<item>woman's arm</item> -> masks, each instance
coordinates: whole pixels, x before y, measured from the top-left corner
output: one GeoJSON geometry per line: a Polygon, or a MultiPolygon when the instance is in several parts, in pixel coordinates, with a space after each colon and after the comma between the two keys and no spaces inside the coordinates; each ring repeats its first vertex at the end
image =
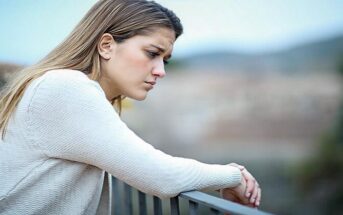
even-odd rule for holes
{"type": "Polygon", "coordinates": [[[107,171],[119,179],[144,192],[161,197],[169,197],[177,195],[182,191],[207,189],[214,190],[229,187],[234,187],[241,182],[241,173],[238,168],[228,165],[212,165],[199,162],[195,160],[170,156],[156,149],[141,139],[124,124],[106,98],[99,85],[95,82],[90,80],[81,72],[65,70],[51,73],[42,78],[35,91],[28,109],[29,118],[28,127],[29,136],[33,137],[30,142],[41,148],[47,156],[57,158],[71,160],[93,165],[107,171]]]}

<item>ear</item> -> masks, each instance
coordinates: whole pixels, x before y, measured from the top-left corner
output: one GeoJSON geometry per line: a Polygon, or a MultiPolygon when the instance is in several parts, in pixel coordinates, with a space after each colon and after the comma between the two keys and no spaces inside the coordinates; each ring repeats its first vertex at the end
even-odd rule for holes
{"type": "Polygon", "coordinates": [[[108,60],[111,58],[111,54],[116,43],[113,38],[111,34],[107,33],[106,33],[102,35],[98,44],[97,47],[99,54],[103,59],[108,60]]]}

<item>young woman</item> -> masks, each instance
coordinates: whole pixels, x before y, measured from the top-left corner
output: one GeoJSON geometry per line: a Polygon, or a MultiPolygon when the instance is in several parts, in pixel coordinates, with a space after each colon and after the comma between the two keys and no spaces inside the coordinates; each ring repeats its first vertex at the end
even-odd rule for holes
{"type": "Polygon", "coordinates": [[[120,107],[122,97],[128,97],[138,100],[143,100],[159,79],[165,76],[164,64],[171,56],[174,42],[182,33],[182,25],[173,12],[154,2],[142,0],[100,0],[90,10],[67,38],[40,62],[23,70],[19,76],[3,92],[0,103],[0,127],[2,134],[0,145],[0,214],[91,214],[110,213],[110,190],[108,185],[111,175],[146,193],[165,198],[175,196],[184,191],[195,190],[221,190],[224,197],[255,208],[260,204],[261,190],[252,175],[243,167],[236,164],[220,165],[205,164],[191,159],[173,157],[158,150],[142,140],[123,123],[113,106],[120,107]]]}

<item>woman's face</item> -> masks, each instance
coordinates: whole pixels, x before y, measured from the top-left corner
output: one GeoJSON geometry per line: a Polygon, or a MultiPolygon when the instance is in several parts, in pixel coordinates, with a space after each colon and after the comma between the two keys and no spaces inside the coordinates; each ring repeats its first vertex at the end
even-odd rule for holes
{"type": "Polygon", "coordinates": [[[152,90],[158,79],[165,76],[164,64],[171,56],[172,51],[175,38],[175,34],[172,30],[165,28],[158,28],[150,33],[149,35],[138,35],[130,38],[121,43],[118,43],[113,40],[105,42],[99,45],[98,49],[101,56],[101,76],[99,82],[106,94],[106,97],[110,100],[119,95],[126,96],[133,99],[140,100],[145,99],[149,90],[152,90]]]}

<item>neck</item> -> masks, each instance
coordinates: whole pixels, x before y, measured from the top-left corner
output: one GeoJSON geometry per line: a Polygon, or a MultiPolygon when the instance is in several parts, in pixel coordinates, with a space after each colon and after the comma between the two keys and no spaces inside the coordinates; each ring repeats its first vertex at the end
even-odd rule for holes
{"type": "MultiPolygon", "coordinates": [[[[120,92],[119,94],[118,91],[115,90],[109,81],[105,79],[100,77],[98,81],[99,84],[105,93],[106,97],[108,101],[114,101],[112,100],[120,96],[120,92]]],[[[88,73],[88,78],[92,79],[91,76],[93,75],[89,74],[88,73]]]]}

